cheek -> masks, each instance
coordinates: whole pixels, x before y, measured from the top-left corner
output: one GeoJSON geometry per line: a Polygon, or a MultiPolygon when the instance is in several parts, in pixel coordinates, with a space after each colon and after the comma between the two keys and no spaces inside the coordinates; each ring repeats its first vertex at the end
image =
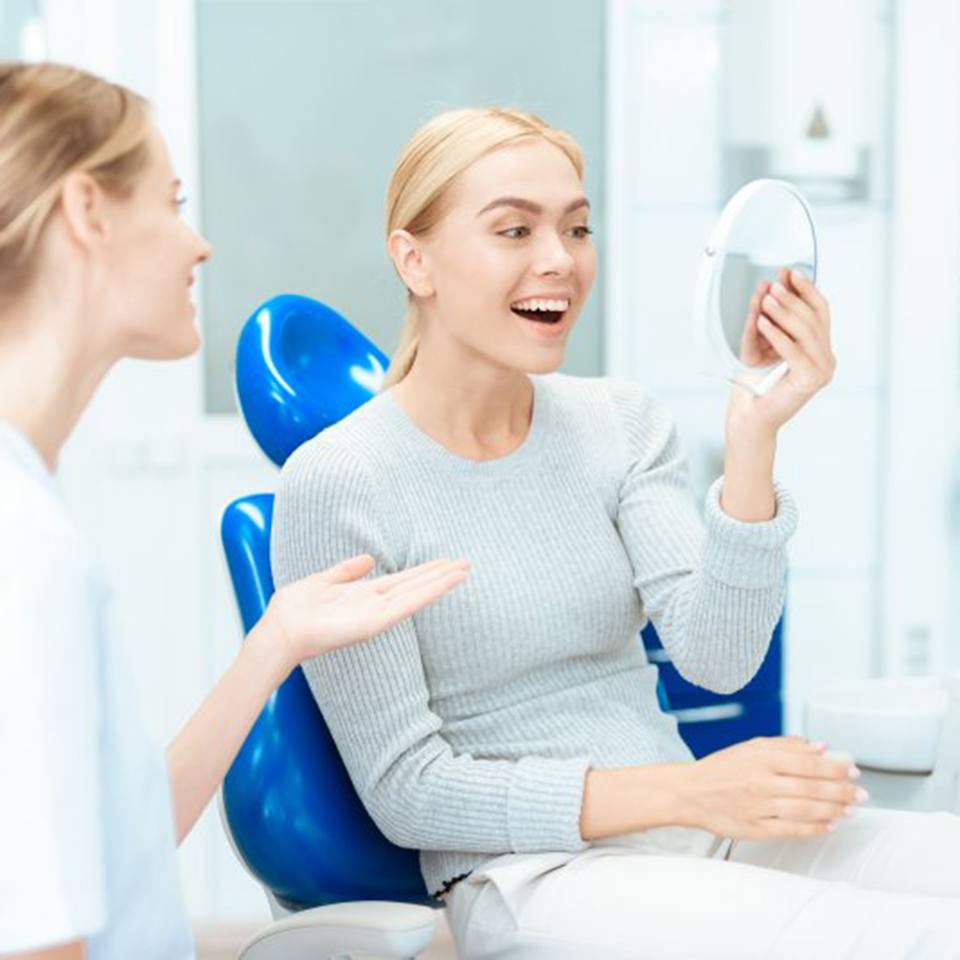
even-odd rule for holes
{"type": "Polygon", "coordinates": [[[576,259],[582,284],[586,290],[593,282],[596,274],[597,257],[595,248],[592,244],[588,244],[576,259]]]}
{"type": "Polygon", "coordinates": [[[454,247],[456,254],[438,264],[438,295],[449,303],[456,302],[464,308],[478,308],[493,301],[500,302],[508,291],[512,290],[523,276],[524,264],[520,262],[516,252],[485,241],[458,242],[454,247]]]}

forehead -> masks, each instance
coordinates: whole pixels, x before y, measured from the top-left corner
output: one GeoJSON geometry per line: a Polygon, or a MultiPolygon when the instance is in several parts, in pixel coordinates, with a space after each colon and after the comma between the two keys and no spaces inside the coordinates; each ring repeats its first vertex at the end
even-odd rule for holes
{"type": "Polygon", "coordinates": [[[481,157],[460,175],[456,193],[456,204],[471,207],[470,213],[474,215],[488,203],[500,196],[514,196],[533,201],[546,208],[566,206],[570,201],[583,195],[583,185],[571,161],[561,149],[545,141],[534,140],[508,146],[481,157]]]}
{"type": "Polygon", "coordinates": [[[161,180],[166,183],[172,182],[175,178],[172,163],[167,146],[162,136],[154,125],[151,125],[148,141],[148,164],[145,172],[147,177],[151,179],[161,180]]]}

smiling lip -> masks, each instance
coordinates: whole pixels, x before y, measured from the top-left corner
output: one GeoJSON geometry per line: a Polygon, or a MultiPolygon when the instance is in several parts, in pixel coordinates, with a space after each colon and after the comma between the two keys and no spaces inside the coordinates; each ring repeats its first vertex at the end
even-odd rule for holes
{"type": "Polygon", "coordinates": [[[531,330],[537,336],[547,339],[556,339],[564,336],[569,328],[568,318],[569,310],[562,313],[559,320],[553,323],[533,320],[511,311],[516,318],[521,321],[524,327],[531,330]]]}

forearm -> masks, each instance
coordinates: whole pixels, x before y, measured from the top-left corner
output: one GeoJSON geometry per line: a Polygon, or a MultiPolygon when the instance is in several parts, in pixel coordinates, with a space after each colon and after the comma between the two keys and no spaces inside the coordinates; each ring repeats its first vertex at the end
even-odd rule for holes
{"type": "Polygon", "coordinates": [[[776,432],[733,420],[727,423],[723,487],[721,497],[721,508],[730,516],[743,522],[767,522],[775,516],[776,504],[773,480],[773,470],[776,448],[776,432]]]}
{"type": "Polygon", "coordinates": [[[587,841],[670,825],[689,825],[688,777],[690,764],[674,763],[636,766],[608,770],[594,769],[587,772],[580,823],[581,837],[587,841]]]}
{"type": "Polygon", "coordinates": [[[186,837],[219,786],[268,697],[289,673],[290,667],[281,654],[281,649],[260,623],[248,636],[235,660],[167,748],[167,756],[178,844],[186,837]]]}

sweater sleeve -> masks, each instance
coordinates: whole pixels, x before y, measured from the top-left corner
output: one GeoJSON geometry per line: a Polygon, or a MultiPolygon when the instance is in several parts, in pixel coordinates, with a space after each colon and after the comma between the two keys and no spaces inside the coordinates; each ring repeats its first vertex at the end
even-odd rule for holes
{"type": "MultiPolygon", "coordinates": [[[[413,617],[362,644],[332,651],[304,664],[304,672],[359,797],[376,825],[392,843],[411,848],[497,853],[579,849],[585,846],[578,828],[588,760],[528,756],[519,760],[475,759],[468,754],[455,754],[441,733],[441,718],[432,710],[413,617]]],[[[353,454],[317,439],[300,448],[284,468],[274,510],[271,557],[277,588],[359,553],[369,553],[377,562],[372,577],[396,571],[385,521],[389,510],[375,493],[367,471],[353,454]]]]}
{"type": "Polygon", "coordinates": [[[635,585],[645,609],[675,667],[687,681],[718,693],[731,693],[743,687],[759,669],[783,607],[786,567],[786,544],[796,528],[797,518],[794,500],[783,487],[775,483],[776,513],[770,521],[751,523],[739,521],[724,513],[720,505],[723,476],[714,481],[706,495],[705,522],[701,522],[689,489],[687,466],[672,419],[663,406],[631,383],[613,384],[612,395],[620,422],[626,470],[619,493],[618,528],[632,563],[635,585]]]}

